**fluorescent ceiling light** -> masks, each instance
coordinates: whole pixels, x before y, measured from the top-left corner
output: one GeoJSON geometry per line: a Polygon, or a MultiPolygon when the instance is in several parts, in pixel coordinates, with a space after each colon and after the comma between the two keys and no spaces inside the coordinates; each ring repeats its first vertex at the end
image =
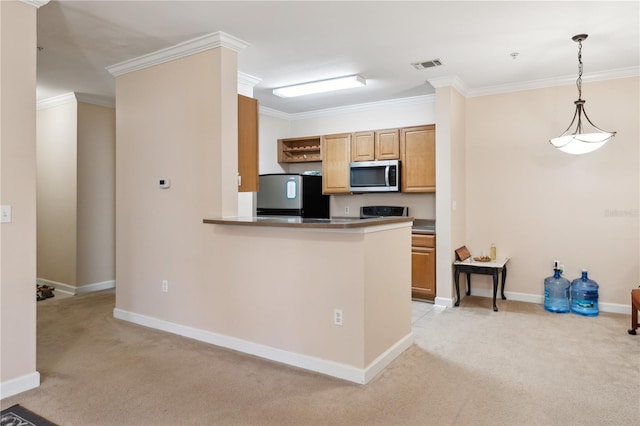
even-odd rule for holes
{"type": "Polygon", "coordinates": [[[273,89],[273,94],[280,97],[285,98],[307,95],[351,88],[366,86],[366,80],[358,75],[352,75],[350,76],[342,77],[294,85],[273,89]]]}

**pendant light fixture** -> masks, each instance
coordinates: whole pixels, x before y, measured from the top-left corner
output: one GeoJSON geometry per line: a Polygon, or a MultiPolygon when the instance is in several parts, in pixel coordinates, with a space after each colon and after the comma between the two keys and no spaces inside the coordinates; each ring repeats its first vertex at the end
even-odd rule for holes
{"type": "Polygon", "coordinates": [[[581,89],[582,83],[583,66],[581,57],[582,43],[588,36],[587,34],[580,34],[572,37],[573,41],[577,42],[579,46],[578,51],[579,75],[576,83],[578,90],[578,99],[574,103],[576,107],[573,118],[568,128],[560,136],[550,140],[551,144],[562,151],[572,154],[585,154],[596,150],[601,147],[613,137],[616,133],[603,130],[593,124],[589,118],[584,107],[585,101],[581,97],[582,93],[581,89]],[[591,127],[587,126],[587,122],[591,127]],[[586,121],[583,121],[583,116],[586,121]]]}

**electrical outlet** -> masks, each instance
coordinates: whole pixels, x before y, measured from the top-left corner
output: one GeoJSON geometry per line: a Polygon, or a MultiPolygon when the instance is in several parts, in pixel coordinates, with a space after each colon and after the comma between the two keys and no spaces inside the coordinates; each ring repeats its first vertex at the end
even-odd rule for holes
{"type": "Polygon", "coordinates": [[[163,280],[162,283],[162,292],[168,292],[168,280],[163,280]]]}
{"type": "Polygon", "coordinates": [[[334,309],[334,325],[342,326],[343,324],[343,313],[341,309],[334,309]]]}
{"type": "Polygon", "coordinates": [[[347,205],[344,209],[344,213],[347,214],[351,213],[350,212],[350,207],[348,206],[347,205]]]}

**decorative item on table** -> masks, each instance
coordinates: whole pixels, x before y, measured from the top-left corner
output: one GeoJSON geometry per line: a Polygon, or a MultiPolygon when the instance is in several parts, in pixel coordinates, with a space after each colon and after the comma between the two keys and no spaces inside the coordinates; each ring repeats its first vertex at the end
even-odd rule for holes
{"type": "Polygon", "coordinates": [[[481,256],[473,257],[474,262],[475,261],[482,262],[488,262],[492,260],[489,256],[488,257],[484,251],[481,256]]]}
{"type": "Polygon", "coordinates": [[[457,260],[459,261],[463,261],[467,259],[471,256],[469,251],[466,246],[461,246],[461,247],[455,250],[457,260]]]}
{"type": "Polygon", "coordinates": [[[490,253],[489,258],[490,256],[491,260],[496,260],[496,256],[497,252],[496,247],[494,243],[492,243],[490,247],[490,253]]]}
{"type": "Polygon", "coordinates": [[[474,261],[483,262],[487,262],[491,261],[491,259],[489,255],[488,257],[485,251],[482,251],[480,256],[474,257],[473,259],[474,261]]]}

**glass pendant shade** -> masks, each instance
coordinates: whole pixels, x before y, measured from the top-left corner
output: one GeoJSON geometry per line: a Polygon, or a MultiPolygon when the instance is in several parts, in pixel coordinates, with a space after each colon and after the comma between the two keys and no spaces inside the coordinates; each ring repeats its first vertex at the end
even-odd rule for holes
{"type": "Polygon", "coordinates": [[[603,130],[593,124],[589,118],[584,108],[585,101],[581,99],[581,90],[583,67],[581,56],[582,42],[589,36],[586,34],[578,34],[571,39],[579,43],[578,57],[579,67],[579,75],[576,83],[578,90],[579,97],[574,103],[576,107],[573,118],[569,126],[561,136],[549,140],[552,145],[562,151],[571,154],[585,154],[597,150],[609,141],[616,133],[603,130]],[[592,128],[583,128],[583,115],[586,122],[592,128]]]}
{"type": "Polygon", "coordinates": [[[614,136],[616,132],[608,132],[601,129],[591,123],[584,109],[584,100],[578,99],[575,103],[577,108],[572,121],[567,130],[560,136],[549,140],[553,146],[564,152],[577,155],[584,154],[597,150],[610,140],[614,136]],[[593,129],[589,132],[584,132],[582,115],[593,129]]]}
{"type": "Polygon", "coordinates": [[[603,140],[601,134],[597,133],[588,133],[590,134],[570,135],[555,138],[551,140],[552,145],[564,152],[577,155],[584,154],[597,150],[605,144],[610,138],[609,136],[603,140]]]}

